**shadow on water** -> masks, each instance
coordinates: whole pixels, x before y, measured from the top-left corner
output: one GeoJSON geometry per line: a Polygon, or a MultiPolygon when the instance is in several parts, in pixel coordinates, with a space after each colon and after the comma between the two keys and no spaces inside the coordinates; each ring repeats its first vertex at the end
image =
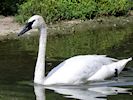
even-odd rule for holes
{"type": "Polygon", "coordinates": [[[19,44],[18,40],[7,40],[0,42],[0,80],[1,80],[0,82],[8,83],[13,84],[17,82],[18,81],[25,80],[29,80],[33,75],[32,71],[33,73],[34,69],[35,68],[29,67],[32,66],[36,65],[34,63],[35,61],[34,56],[36,55],[32,55],[32,52],[28,51],[21,50],[18,44],[19,44]],[[32,73],[30,74],[28,73],[32,73]],[[17,77],[18,76],[20,77],[17,77]]]}
{"type": "MultiPolygon", "coordinates": [[[[87,100],[122,100],[124,97],[124,100],[132,100],[133,98],[132,94],[133,92],[133,62],[132,62],[127,65],[127,69],[121,73],[121,75],[117,78],[112,79],[100,82],[92,82],[85,84],[76,86],[72,85],[64,85],[47,87],[35,85],[33,84],[32,80],[34,72],[34,68],[36,60],[38,44],[38,38],[36,37],[32,37],[30,38],[25,38],[14,40],[7,40],[9,39],[0,42],[0,100],[72,100],[76,99],[87,100]]],[[[118,42],[119,44],[111,46],[106,48],[108,49],[103,51],[103,55],[105,53],[111,56],[121,58],[125,58],[133,55],[133,51],[132,53],[133,47],[133,41],[132,36],[128,36],[124,41],[118,42]]],[[[52,45],[53,43],[50,38],[49,40],[48,40],[51,46],[48,46],[47,51],[48,54],[46,58],[46,74],[55,66],[59,64],[61,62],[68,57],[67,53],[63,58],[51,55],[49,50],[53,49],[52,45]]],[[[56,40],[55,45],[55,46],[59,46],[56,43],[60,42],[56,40]]],[[[63,47],[61,53],[65,55],[63,47]]],[[[89,49],[82,48],[81,50],[85,51],[86,49],[86,51],[89,49]]],[[[89,44],[84,43],[86,48],[89,44]]],[[[96,50],[99,52],[103,50],[103,49],[99,50],[96,50]]],[[[64,45],[60,43],[59,45],[64,45]]],[[[65,37],[62,38],[65,40],[65,37]]],[[[71,44],[71,41],[68,42],[71,44]]],[[[73,43],[76,41],[72,41],[73,43]]],[[[92,33],[91,36],[93,36],[92,33]]],[[[77,37],[76,40],[78,39],[77,37]]],[[[96,45],[97,47],[97,42],[96,45]]],[[[72,55],[74,54],[73,52],[72,55]]]]}

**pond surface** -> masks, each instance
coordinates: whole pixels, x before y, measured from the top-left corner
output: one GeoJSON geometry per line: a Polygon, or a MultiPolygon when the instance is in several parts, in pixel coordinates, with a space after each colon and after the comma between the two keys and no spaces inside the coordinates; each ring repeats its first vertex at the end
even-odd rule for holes
{"type": "MultiPolygon", "coordinates": [[[[133,100],[133,94],[132,96],[133,90],[133,62],[131,62],[127,65],[125,70],[121,73],[119,77],[104,81],[100,82],[91,82],[87,84],[76,86],[57,86],[47,87],[36,85],[33,84],[33,76],[34,68],[36,60],[37,52],[37,46],[34,47],[29,44],[33,44],[37,45],[39,43],[35,43],[39,40],[34,38],[38,38],[36,37],[31,37],[31,38],[12,40],[4,40],[0,42],[0,100],[78,100],[129,100],[133,100]],[[23,42],[27,42],[28,41],[30,42],[23,44],[24,48],[23,48],[21,43],[23,42]],[[36,48],[36,50],[32,49],[36,48]]],[[[129,39],[130,44],[126,45],[123,45],[118,48],[111,48],[113,51],[108,53],[114,57],[125,58],[131,56],[132,52],[133,40],[129,39]],[[128,52],[127,49],[121,49],[123,48],[128,48],[128,52]],[[121,51],[121,56],[120,54],[121,51]]],[[[63,58],[57,59],[59,58],[46,58],[47,74],[52,67],[57,65],[63,58]]],[[[125,42],[128,43],[128,41],[125,42]]]]}

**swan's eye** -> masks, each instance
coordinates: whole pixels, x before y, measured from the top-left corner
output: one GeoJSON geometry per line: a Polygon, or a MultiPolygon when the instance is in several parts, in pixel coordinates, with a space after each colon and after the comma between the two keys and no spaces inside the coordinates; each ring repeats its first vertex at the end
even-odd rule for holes
{"type": "Polygon", "coordinates": [[[35,20],[32,21],[27,23],[26,26],[30,29],[32,29],[32,25],[35,20]]]}

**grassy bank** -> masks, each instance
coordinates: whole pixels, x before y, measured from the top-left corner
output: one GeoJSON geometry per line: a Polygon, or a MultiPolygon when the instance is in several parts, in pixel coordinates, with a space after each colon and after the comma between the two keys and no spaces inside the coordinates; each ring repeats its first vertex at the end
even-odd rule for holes
{"type": "Polygon", "coordinates": [[[30,17],[28,16],[32,16],[33,14],[37,14],[42,15],[45,19],[47,23],[55,22],[57,21],[64,20],[81,19],[91,19],[97,16],[104,16],[102,15],[108,16],[112,15],[117,16],[125,15],[127,14],[129,10],[133,8],[133,4],[132,0],[38,0],[40,1],[32,0],[26,0],[28,1],[19,6],[18,14],[16,18],[18,21],[22,23],[30,17]]]}

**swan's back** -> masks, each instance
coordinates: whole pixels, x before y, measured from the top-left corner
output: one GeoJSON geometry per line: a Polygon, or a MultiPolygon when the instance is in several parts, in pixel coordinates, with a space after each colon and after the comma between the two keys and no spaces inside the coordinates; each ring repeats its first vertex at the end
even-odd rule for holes
{"type": "Polygon", "coordinates": [[[48,83],[54,82],[54,83],[58,82],[63,83],[74,83],[72,84],[80,83],[84,82],[86,80],[94,74],[104,65],[106,65],[114,62],[118,60],[111,58],[110,58],[103,55],[80,55],[82,56],[78,56],[72,57],[66,60],[50,71],[50,72],[47,76],[45,82],[45,83],[49,82],[48,83]]]}

